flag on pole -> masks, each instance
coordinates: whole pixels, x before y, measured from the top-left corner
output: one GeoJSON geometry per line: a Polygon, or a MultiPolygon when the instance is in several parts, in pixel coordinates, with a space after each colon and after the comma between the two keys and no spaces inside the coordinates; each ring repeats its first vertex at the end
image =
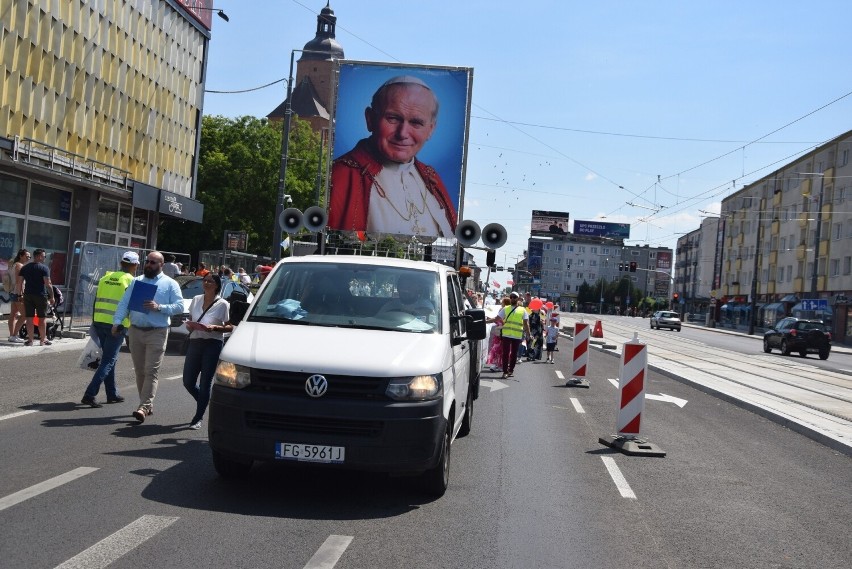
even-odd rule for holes
{"type": "Polygon", "coordinates": [[[290,239],[288,235],[281,243],[281,246],[284,251],[288,250],[290,246],[290,239]]]}
{"type": "Polygon", "coordinates": [[[500,288],[500,283],[495,280],[492,284],[497,288],[500,288]]]}
{"type": "Polygon", "coordinates": [[[512,280],[507,280],[507,284],[511,286],[515,285],[514,284],[514,281],[512,280]]]}

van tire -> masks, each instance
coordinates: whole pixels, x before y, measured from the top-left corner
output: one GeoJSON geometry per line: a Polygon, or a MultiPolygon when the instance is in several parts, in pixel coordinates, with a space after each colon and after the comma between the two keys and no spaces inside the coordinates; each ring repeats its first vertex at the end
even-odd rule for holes
{"type": "Polygon", "coordinates": [[[438,498],[443,496],[448,486],[451,454],[451,423],[444,434],[440,456],[438,462],[435,467],[423,473],[421,480],[423,492],[433,497],[438,498]]]}
{"type": "Polygon", "coordinates": [[[213,450],[212,455],[214,467],[219,476],[225,479],[241,479],[247,476],[252,466],[252,461],[246,463],[233,460],[227,458],[217,451],[213,450]]]}
{"type": "Polygon", "coordinates": [[[469,384],[466,404],[463,418],[458,435],[460,437],[464,437],[470,434],[472,427],[474,409],[473,386],[469,384]]]}

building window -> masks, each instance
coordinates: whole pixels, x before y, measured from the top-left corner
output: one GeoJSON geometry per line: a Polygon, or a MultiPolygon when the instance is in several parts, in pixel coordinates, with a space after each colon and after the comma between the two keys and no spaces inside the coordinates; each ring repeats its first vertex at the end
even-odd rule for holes
{"type": "Polygon", "coordinates": [[[846,256],[843,260],[843,275],[848,275],[852,274],[852,256],[846,256]]]}
{"type": "Polygon", "coordinates": [[[97,215],[97,242],[102,243],[144,249],[147,242],[148,218],[148,210],[134,208],[130,205],[113,200],[101,198],[97,215]]]}
{"type": "Polygon", "coordinates": [[[544,243],[544,250],[550,250],[550,243],[544,243]]]}
{"type": "Polygon", "coordinates": [[[842,227],[842,223],[837,223],[833,224],[832,231],[833,238],[834,240],[838,240],[842,238],[843,236],[842,227]]]}
{"type": "Polygon", "coordinates": [[[830,276],[833,277],[839,276],[840,272],[840,259],[830,259],[830,276]]]}

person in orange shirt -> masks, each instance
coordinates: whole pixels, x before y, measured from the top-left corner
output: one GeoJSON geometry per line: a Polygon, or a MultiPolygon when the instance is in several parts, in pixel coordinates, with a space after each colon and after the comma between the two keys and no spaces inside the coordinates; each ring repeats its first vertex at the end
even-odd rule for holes
{"type": "Polygon", "coordinates": [[[195,275],[198,276],[203,277],[210,273],[210,271],[206,268],[206,264],[202,262],[202,263],[199,264],[199,268],[195,271],[195,275]]]}

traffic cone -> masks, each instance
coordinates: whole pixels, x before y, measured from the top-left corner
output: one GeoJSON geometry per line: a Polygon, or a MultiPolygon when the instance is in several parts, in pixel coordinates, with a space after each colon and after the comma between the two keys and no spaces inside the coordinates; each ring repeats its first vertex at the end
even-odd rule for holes
{"type": "Polygon", "coordinates": [[[602,324],[600,320],[597,320],[594,327],[592,335],[592,337],[597,338],[603,338],[602,324]]]}

